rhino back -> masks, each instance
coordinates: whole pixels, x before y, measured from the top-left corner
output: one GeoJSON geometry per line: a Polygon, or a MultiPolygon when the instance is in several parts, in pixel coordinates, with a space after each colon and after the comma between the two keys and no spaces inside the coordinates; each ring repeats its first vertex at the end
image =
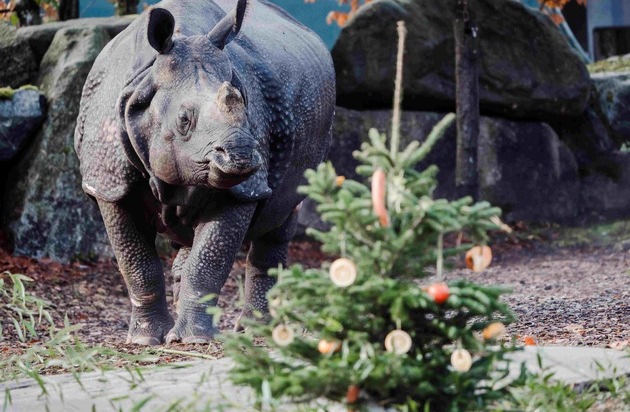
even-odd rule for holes
{"type": "Polygon", "coordinates": [[[132,184],[141,178],[141,174],[129,162],[121,144],[122,126],[119,121],[116,103],[138,58],[129,58],[137,52],[134,42],[136,33],[141,19],[138,19],[112,40],[98,56],[89,74],[83,89],[75,136],[75,150],[79,158],[84,190],[92,196],[108,201],[116,201],[123,197],[129,190],[132,184]]]}

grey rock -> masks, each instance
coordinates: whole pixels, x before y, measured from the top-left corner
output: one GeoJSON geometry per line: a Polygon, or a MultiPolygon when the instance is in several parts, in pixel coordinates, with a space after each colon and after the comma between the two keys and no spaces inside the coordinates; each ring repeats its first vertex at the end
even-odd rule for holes
{"type": "Polygon", "coordinates": [[[592,170],[581,181],[581,206],[587,218],[625,218],[630,216],[630,153],[624,152],[614,152],[599,156],[593,164],[592,170]]]}
{"type": "Polygon", "coordinates": [[[31,83],[35,78],[37,71],[37,66],[33,55],[26,41],[17,36],[17,29],[13,26],[0,20],[0,60],[1,64],[0,77],[0,87],[4,87],[8,86],[14,88],[31,83]]]}
{"type": "MultiPolygon", "coordinates": [[[[454,78],[454,50],[453,25],[455,0],[440,1],[426,0],[411,1],[399,0],[379,0],[362,7],[343,30],[332,51],[337,76],[338,104],[352,109],[389,108],[393,99],[397,35],[396,22],[403,19],[407,25],[408,33],[404,72],[405,94],[402,106],[409,110],[453,110],[455,85],[454,78]]],[[[501,0],[470,0],[470,7],[479,26],[479,50],[480,98],[482,111],[509,117],[536,118],[540,119],[558,115],[580,115],[585,109],[589,100],[590,80],[586,67],[572,50],[565,38],[545,16],[529,10],[517,2],[501,0]]]]}
{"type": "Polygon", "coordinates": [[[56,35],[42,62],[38,83],[49,102],[48,116],[36,138],[14,170],[3,204],[5,210],[3,214],[14,244],[15,253],[36,257],[48,256],[59,261],[67,261],[77,257],[90,257],[96,255],[111,254],[99,212],[94,202],[86,202],[81,186],[78,162],[73,150],[73,136],[82,88],[91,66],[100,51],[110,39],[104,29],[61,29],[56,35]]]}
{"type": "Polygon", "coordinates": [[[478,152],[479,192],[480,198],[502,208],[505,218],[510,221],[547,221],[565,223],[573,222],[578,216],[579,191],[580,187],[577,163],[571,151],[558,137],[551,127],[545,123],[514,121],[495,118],[482,118],[480,126],[480,136],[478,152]]]}
{"type": "Polygon", "coordinates": [[[605,118],[615,137],[620,141],[630,143],[630,71],[616,73],[612,72],[606,72],[594,74],[592,76],[596,91],[597,98],[597,102],[605,118]]]}
{"type": "Polygon", "coordinates": [[[614,135],[604,115],[596,102],[592,99],[585,112],[581,116],[564,117],[558,117],[550,121],[549,123],[559,136],[562,141],[566,143],[573,153],[577,160],[579,169],[582,171],[590,169],[594,160],[601,154],[617,150],[621,143],[614,135]]]}
{"type": "MultiPolygon", "coordinates": [[[[571,152],[548,124],[537,122],[513,121],[491,117],[482,117],[480,125],[479,157],[479,194],[481,198],[501,207],[507,220],[547,221],[562,222],[573,221],[578,214],[579,185],[577,164],[571,152]]],[[[329,158],[339,175],[352,179],[360,179],[355,170],[358,163],[352,156],[353,151],[359,149],[361,142],[367,141],[368,131],[372,126],[390,135],[391,121],[391,111],[355,111],[337,107],[333,133],[333,142],[329,158]]],[[[439,167],[438,184],[434,197],[456,199],[455,169],[456,131],[454,123],[436,144],[430,154],[417,167],[422,170],[433,163],[439,167]]],[[[444,115],[440,113],[404,111],[401,120],[401,148],[412,140],[423,141],[433,127],[444,115]]],[[[307,199],[299,214],[302,233],[307,226],[325,230],[325,225],[319,220],[312,200],[307,199]]]]}
{"type": "Polygon", "coordinates": [[[0,161],[6,161],[12,159],[25,145],[34,132],[40,125],[44,119],[46,106],[45,98],[38,91],[32,90],[17,90],[12,99],[0,99],[0,161]]]}
{"type": "Polygon", "coordinates": [[[105,30],[112,39],[115,36],[123,30],[134,20],[136,16],[126,16],[122,17],[90,18],[73,19],[61,22],[53,22],[42,25],[24,27],[17,30],[17,38],[27,41],[31,49],[38,66],[51,43],[56,33],[60,30],[70,28],[93,28],[97,27],[105,30]]]}

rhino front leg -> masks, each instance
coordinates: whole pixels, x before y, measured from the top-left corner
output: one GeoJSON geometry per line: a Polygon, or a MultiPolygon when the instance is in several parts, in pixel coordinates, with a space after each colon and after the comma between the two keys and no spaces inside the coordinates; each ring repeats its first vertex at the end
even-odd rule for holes
{"type": "Polygon", "coordinates": [[[186,259],[181,275],[181,279],[179,291],[178,318],[173,328],[167,335],[166,339],[167,343],[180,341],[186,343],[208,343],[218,331],[213,324],[213,316],[208,312],[208,308],[216,306],[219,294],[230,272],[236,255],[243,241],[248,229],[257,203],[246,203],[244,204],[230,205],[217,212],[213,211],[212,218],[196,227],[193,245],[186,259]],[[207,300],[201,299],[209,295],[213,297],[207,300]]]}
{"type": "Polygon", "coordinates": [[[129,199],[119,203],[98,202],[110,241],[117,259],[120,271],[126,284],[132,305],[132,310],[127,339],[127,343],[146,345],[157,345],[163,342],[164,335],[172,327],[174,322],[168,311],[166,301],[165,284],[162,266],[155,248],[155,230],[137,205],[142,203],[129,199]]]}
{"type": "Polygon", "coordinates": [[[268,275],[269,268],[277,268],[279,264],[286,266],[289,242],[293,237],[296,231],[298,214],[296,209],[287,219],[283,225],[260,238],[252,241],[247,257],[245,289],[245,305],[241,315],[235,326],[236,331],[242,330],[241,318],[256,318],[255,313],[262,315],[262,321],[268,321],[269,315],[267,293],[275,284],[276,278],[268,275]]]}

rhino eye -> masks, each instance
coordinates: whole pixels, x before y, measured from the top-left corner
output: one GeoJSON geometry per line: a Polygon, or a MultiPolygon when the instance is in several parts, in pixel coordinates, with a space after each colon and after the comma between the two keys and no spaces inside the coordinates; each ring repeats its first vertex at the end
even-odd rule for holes
{"type": "Polygon", "coordinates": [[[183,135],[187,135],[190,130],[192,122],[191,118],[192,118],[191,114],[188,110],[182,109],[179,113],[177,119],[177,128],[179,132],[183,135]]]}

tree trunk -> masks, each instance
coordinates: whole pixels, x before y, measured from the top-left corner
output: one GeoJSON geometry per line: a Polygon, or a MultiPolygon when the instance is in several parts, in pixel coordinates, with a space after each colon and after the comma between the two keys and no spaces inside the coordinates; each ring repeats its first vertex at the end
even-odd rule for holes
{"type": "Polygon", "coordinates": [[[116,3],[116,15],[121,16],[123,15],[136,14],[138,6],[139,0],[118,0],[116,3]]]}
{"type": "Polygon", "coordinates": [[[454,25],[456,65],[456,101],[457,123],[456,184],[459,193],[463,196],[467,195],[476,197],[478,184],[477,163],[477,143],[479,132],[479,104],[477,50],[477,27],[470,17],[467,0],[458,0],[454,25]]]}
{"type": "Polygon", "coordinates": [[[59,4],[58,15],[60,21],[65,21],[71,19],[75,19],[79,18],[79,0],[60,0],[59,4]]]}

